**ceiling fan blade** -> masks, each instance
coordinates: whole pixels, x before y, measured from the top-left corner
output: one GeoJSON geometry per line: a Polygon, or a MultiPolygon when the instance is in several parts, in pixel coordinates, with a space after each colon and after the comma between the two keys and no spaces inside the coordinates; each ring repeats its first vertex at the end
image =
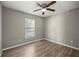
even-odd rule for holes
{"type": "Polygon", "coordinates": [[[40,4],[36,2],[38,6],[42,7],[42,5],[40,5],[40,4]]]}
{"type": "Polygon", "coordinates": [[[48,8],[47,9],[47,10],[55,12],[54,11],[56,10],[48,8]]]}
{"type": "Polygon", "coordinates": [[[36,10],[32,11],[35,12],[40,10],[42,9],[38,9],[36,10]]]}
{"type": "Polygon", "coordinates": [[[57,2],[55,1],[53,1],[49,3],[46,7],[48,7],[57,2]]]}
{"type": "Polygon", "coordinates": [[[42,15],[46,14],[44,13],[46,12],[42,12],[42,15]]]}

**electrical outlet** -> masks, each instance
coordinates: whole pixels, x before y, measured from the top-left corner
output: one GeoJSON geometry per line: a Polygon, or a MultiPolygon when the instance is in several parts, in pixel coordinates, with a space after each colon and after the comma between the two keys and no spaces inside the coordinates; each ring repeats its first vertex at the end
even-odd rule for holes
{"type": "Polygon", "coordinates": [[[72,43],[74,41],[71,40],[70,42],[72,43]]]}

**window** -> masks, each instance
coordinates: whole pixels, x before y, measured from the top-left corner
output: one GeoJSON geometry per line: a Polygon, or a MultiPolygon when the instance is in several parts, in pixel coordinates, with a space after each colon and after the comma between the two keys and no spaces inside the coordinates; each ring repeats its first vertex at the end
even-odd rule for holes
{"type": "Polygon", "coordinates": [[[35,20],[31,19],[25,18],[25,38],[30,38],[35,36],[35,20]]]}

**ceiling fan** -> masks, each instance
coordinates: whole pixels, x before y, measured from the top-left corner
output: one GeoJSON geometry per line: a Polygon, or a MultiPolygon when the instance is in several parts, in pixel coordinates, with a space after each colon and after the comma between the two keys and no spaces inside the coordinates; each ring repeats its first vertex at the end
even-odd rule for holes
{"type": "Polygon", "coordinates": [[[54,12],[56,10],[48,8],[50,6],[56,3],[56,1],[51,1],[50,3],[46,4],[47,3],[40,4],[36,2],[36,4],[40,7],[42,8],[40,9],[35,10],[32,12],[35,12],[41,10],[42,11],[42,15],[44,15],[46,10],[53,11],[54,12]]]}

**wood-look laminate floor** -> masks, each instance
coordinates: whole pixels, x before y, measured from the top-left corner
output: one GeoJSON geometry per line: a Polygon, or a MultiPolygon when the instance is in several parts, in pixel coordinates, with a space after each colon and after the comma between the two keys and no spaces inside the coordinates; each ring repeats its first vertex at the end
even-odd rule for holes
{"type": "Polygon", "coordinates": [[[3,51],[2,56],[3,57],[78,57],[79,55],[79,51],[68,47],[65,47],[65,46],[54,43],[44,40],[43,40],[29,44],[24,45],[16,48],[14,48],[7,50],[3,51]]]}

